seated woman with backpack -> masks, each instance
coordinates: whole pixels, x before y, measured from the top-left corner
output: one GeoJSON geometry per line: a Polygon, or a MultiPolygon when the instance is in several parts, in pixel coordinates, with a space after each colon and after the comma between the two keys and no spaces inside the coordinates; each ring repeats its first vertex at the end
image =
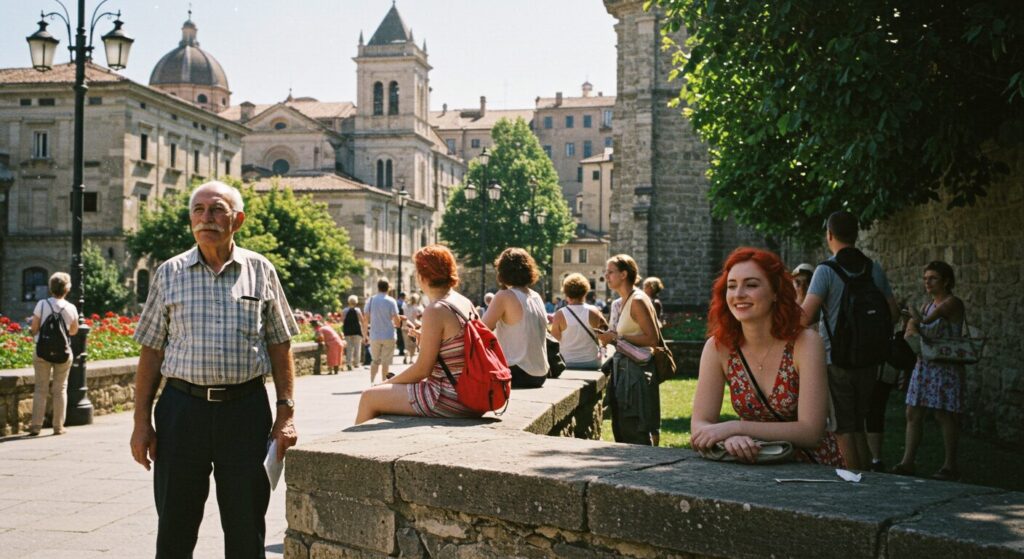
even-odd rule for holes
{"type": "Polygon", "coordinates": [[[411,330],[410,334],[418,339],[419,353],[415,362],[402,372],[378,385],[364,391],[360,399],[355,424],[360,424],[383,414],[410,415],[432,417],[479,417],[483,414],[461,404],[454,387],[441,363],[441,358],[457,383],[465,362],[464,328],[465,320],[475,315],[474,303],[454,290],[459,282],[454,255],[445,246],[431,245],[418,250],[413,257],[420,287],[431,302],[423,309],[420,328],[411,330]]]}
{"type": "Polygon", "coordinates": [[[539,294],[530,288],[540,277],[533,257],[523,248],[506,248],[495,261],[498,283],[502,288],[496,295],[482,318],[483,323],[495,333],[512,372],[512,388],[539,388],[544,384],[548,373],[548,358],[546,346],[547,316],[543,300],[539,294]]]}
{"type": "Polygon", "coordinates": [[[762,441],[786,441],[801,451],[794,453],[797,461],[838,466],[845,465],[835,437],[826,431],[828,384],[823,341],[817,333],[801,326],[801,308],[797,303],[791,276],[777,255],[761,249],[742,247],[730,254],[713,286],[708,319],[708,338],[701,357],[698,382],[693,404],[691,444],[695,450],[704,453],[714,452],[718,445],[738,461],[752,463],[757,461],[762,441]],[[720,421],[723,393],[728,383],[732,406],[740,420],[720,421]]]}
{"type": "Polygon", "coordinates": [[[607,330],[607,323],[600,311],[595,306],[583,303],[590,288],[590,283],[582,274],[572,273],[563,280],[562,291],[566,298],[567,305],[554,313],[550,332],[560,343],[560,352],[567,368],[574,369],[597,370],[601,364],[601,349],[595,329],[607,330]]]}
{"type": "Polygon", "coordinates": [[[78,333],[78,313],[76,307],[65,299],[71,287],[70,275],[59,271],[49,278],[50,297],[38,302],[33,313],[30,329],[38,347],[32,361],[35,373],[32,413],[29,434],[34,437],[41,432],[46,408],[48,391],[52,400],[52,418],[53,434],[58,435],[65,433],[64,425],[68,376],[73,359],[70,347],[70,337],[78,333]]]}

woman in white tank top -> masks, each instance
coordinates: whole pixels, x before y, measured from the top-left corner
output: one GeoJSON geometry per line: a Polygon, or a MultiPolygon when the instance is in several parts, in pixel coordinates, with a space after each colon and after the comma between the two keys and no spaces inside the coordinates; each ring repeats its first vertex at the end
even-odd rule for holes
{"type": "Polygon", "coordinates": [[[528,287],[538,281],[539,275],[534,259],[522,248],[509,248],[501,253],[495,263],[498,284],[504,287],[496,295],[482,318],[483,322],[494,331],[512,371],[512,388],[526,388],[542,386],[547,376],[548,366],[545,340],[546,336],[547,319],[543,301],[539,294],[528,287]]]}
{"type": "Polygon", "coordinates": [[[596,370],[601,364],[600,343],[597,339],[595,329],[607,329],[607,323],[597,308],[583,303],[590,286],[589,282],[582,274],[574,273],[566,277],[562,284],[562,291],[568,302],[567,306],[555,313],[551,328],[552,335],[560,341],[560,353],[568,369],[579,369],[596,370]]]}

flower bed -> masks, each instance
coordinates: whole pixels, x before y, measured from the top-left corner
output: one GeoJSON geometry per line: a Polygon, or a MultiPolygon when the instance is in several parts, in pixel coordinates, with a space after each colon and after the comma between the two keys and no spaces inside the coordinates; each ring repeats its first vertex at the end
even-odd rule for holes
{"type": "MultiPolygon", "coordinates": [[[[103,317],[95,313],[83,321],[91,328],[88,340],[89,361],[94,361],[139,356],[139,345],[132,338],[140,316],[123,316],[108,311],[103,317]]],[[[35,345],[33,338],[26,327],[5,317],[0,316],[0,369],[14,369],[32,366],[35,345]]],[[[292,339],[293,343],[312,341],[315,334],[306,320],[299,321],[300,333],[292,339]]]]}
{"type": "Polygon", "coordinates": [[[706,338],[706,318],[704,314],[689,312],[683,312],[681,313],[667,313],[665,317],[666,326],[663,329],[663,335],[666,340],[691,341],[704,341],[706,338]]]}

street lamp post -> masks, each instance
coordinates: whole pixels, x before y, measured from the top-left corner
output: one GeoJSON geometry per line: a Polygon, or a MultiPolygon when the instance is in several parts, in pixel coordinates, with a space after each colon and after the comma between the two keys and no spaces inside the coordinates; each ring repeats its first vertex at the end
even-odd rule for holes
{"type": "MultiPolygon", "coordinates": [[[[483,172],[483,188],[484,192],[480,192],[482,203],[482,220],[480,232],[480,252],[481,282],[479,304],[483,307],[486,281],[486,238],[489,201],[496,201],[500,199],[501,187],[498,183],[489,185],[488,170],[490,154],[485,147],[478,158],[482,164],[483,172]]],[[[478,194],[477,189],[474,185],[468,184],[465,193],[468,200],[473,201],[478,194]]]]}
{"type": "Polygon", "coordinates": [[[64,13],[54,12],[41,14],[38,31],[26,38],[29,45],[33,68],[41,72],[51,71],[54,55],[59,41],[48,32],[46,19],[60,18],[66,25],[69,38],[69,46],[75,65],[74,153],[71,198],[72,224],[71,299],[76,305],[79,316],[79,332],[73,339],[74,362],[68,380],[66,425],[82,425],[92,423],[93,407],[87,396],[86,379],[86,341],[89,329],[84,323],[84,267],[82,259],[83,240],[84,164],[84,109],[87,86],[85,79],[86,62],[91,59],[93,38],[96,24],[103,17],[115,17],[114,29],[102,37],[109,67],[116,70],[126,68],[128,55],[134,40],[126,35],[121,28],[120,12],[98,12],[108,0],[102,0],[94,9],[87,38],[85,24],[85,0],[78,0],[76,31],[72,46],[71,19],[65,5],[57,0],[64,13]]]}
{"type": "Polygon", "coordinates": [[[403,244],[403,215],[404,207],[409,195],[404,186],[404,179],[399,178],[400,191],[395,194],[396,204],[398,207],[398,257],[397,276],[396,297],[402,293],[402,266],[403,244]]]}
{"type": "MultiPolygon", "coordinates": [[[[542,209],[538,214],[536,211],[535,199],[537,184],[535,180],[531,179],[529,184],[530,190],[530,208],[529,212],[523,211],[520,216],[521,223],[529,227],[530,252],[538,262],[542,260],[535,253],[537,249],[536,244],[536,232],[540,225],[545,223],[547,215],[542,209]]],[[[541,292],[547,292],[546,288],[543,284],[543,277],[542,281],[541,292]]],[[[544,276],[544,269],[540,271],[544,276]]]]}

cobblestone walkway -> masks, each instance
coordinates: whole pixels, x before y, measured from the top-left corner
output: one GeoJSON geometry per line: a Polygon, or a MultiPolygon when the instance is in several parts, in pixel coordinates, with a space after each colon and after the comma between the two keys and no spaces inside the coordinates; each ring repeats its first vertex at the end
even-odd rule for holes
{"type": "MultiPolygon", "coordinates": [[[[0,558],[34,559],[110,557],[139,558],[154,556],[157,519],[153,502],[152,475],[132,460],[128,445],[132,428],[132,412],[97,416],[92,425],[68,428],[67,435],[53,436],[48,428],[38,437],[14,436],[0,439],[0,558]]],[[[296,381],[296,419],[300,445],[352,425],[360,392],[369,385],[368,370],[364,368],[337,375],[299,377],[296,381]]],[[[223,558],[223,541],[212,476],[211,489],[195,555],[196,559],[223,558]]],[[[267,557],[282,557],[285,528],[285,489],[282,483],[272,496],[267,516],[267,557]]],[[[272,382],[266,385],[274,400],[272,382]]],[[[393,371],[405,368],[398,364],[393,371]]]]}

